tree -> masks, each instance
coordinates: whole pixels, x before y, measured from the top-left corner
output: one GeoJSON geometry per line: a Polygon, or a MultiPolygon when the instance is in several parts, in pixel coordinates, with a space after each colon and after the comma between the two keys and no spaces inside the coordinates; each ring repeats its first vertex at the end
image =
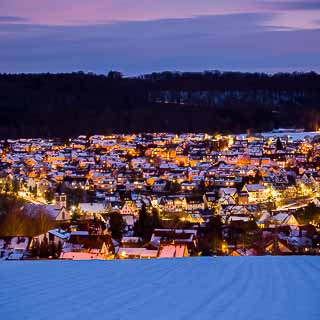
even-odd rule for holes
{"type": "Polygon", "coordinates": [[[62,243],[60,239],[57,246],[57,257],[59,258],[61,254],[62,250],[62,246],[63,248],[62,243]]]}
{"type": "Polygon", "coordinates": [[[12,181],[12,192],[16,195],[17,195],[20,189],[20,182],[18,180],[14,179],[12,181]]]}
{"type": "Polygon", "coordinates": [[[37,199],[38,191],[37,184],[34,188],[30,187],[30,191],[35,199],[36,197],[37,199]]]}
{"type": "Polygon", "coordinates": [[[283,145],[280,139],[280,137],[278,137],[276,143],[276,149],[279,150],[283,150],[283,145]]]}
{"type": "Polygon", "coordinates": [[[206,192],[206,185],[204,180],[202,178],[198,186],[198,188],[197,188],[201,195],[202,194],[206,192]]]}
{"type": "Polygon", "coordinates": [[[81,215],[80,214],[79,209],[76,208],[75,211],[74,209],[71,215],[71,221],[75,222],[79,220],[80,220],[81,215]]]}
{"type": "Polygon", "coordinates": [[[125,224],[121,214],[113,212],[109,214],[109,220],[110,230],[113,238],[118,241],[121,241],[122,237],[123,231],[125,224]]]}
{"type": "Polygon", "coordinates": [[[40,257],[43,258],[48,258],[49,254],[49,245],[47,237],[44,237],[42,241],[41,240],[40,249],[40,257]]]}
{"type": "Polygon", "coordinates": [[[181,190],[181,185],[177,182],[169,181],[168,180],[164,189],[166,191],[172,194],[176,194],[177,193],[181,190]]]}
{"type": "Polygon", "coordinates": [[[12,187],[11,183],[11,180],[9,179],[7,179],[5,185],[5,194],[9,193],[11,190],[11,185],[12,187]]]}
{"type": "Polygon", "coordinates": [[[28,218],[22,208],[24,204],[23,202],[17,199],[4,196],[1,202],[0,229],[0,236],[27,236],[29,231],[28,228],[28,218]]]}
{"type": "Polygon", "coordinates": [[[159,215],[159,210],[156,208],[152,208],[152,223],[153,229],[156,228],[162,227],[161,226],[160,218],[159,215]]]}
{"type": "Polygon", "coordinates": [[[39,257],[40,255],[40,243],[38,239],[37,239],[33,242],[32,246],[31,253],[33,257],[39,257]]]}
{"type": "Polygon", "coordinates": [[[0,202],[0,235],[5,236],[35,236],[46,232],[51,229],[54,225],[54,220],[47,211],[44,206],[34,205],[32,204],[26,205],[24,201],[19,199],[4,196],[0,202]]]}
{"type": "Polygon", "coordinates": [[[121,72],[117,71],[110,70],[108,73],[107,77],[109,78],[107,79],[115,80],[122,79],[123,76],[121,72]]]}
{"type": "Polygon", "coordinates": [[[160,223],[159,213],[158,209],[154,208],[152,209],[151,214],[147,212],[147,209],[144,203],[139,212],[139,218],[134,227],[135,233],[135,234],[143,239],[143,241],[149,241],[153,232],[154,229],[157,228],[161,227],[161,221],[160,223]]]}
{"type": "Polygon", "coordinates": [[[50,241],[48,248],[48,256],[54,259],[57,258],[57,247],[54,241],[50,241]]]}
{"type": "Polygon", "coordinates": [[[258,170],[255,175],[254,179],[254,183],[257,184],[259,184],[263,182],[262,175],[260,171],[258,170]]]}
{"type": "Polygon", "coordinates": [[[200,239],[199,244],[199,248],[201,251],[203,256],[204,255],[221,254],[222,246],[222,222],[220,217],[219,216],[215,216],[210,219],[210,220],[206,225],[204,229],[204,233],[202,238],[200,239]]]}
{"type": "Polygon", "coordinates": [[[31,234],[37,235],[42,234],[53,228],[55,224],[53,219],[50,215],[48,211],[42,206],[34,206],[26,212],[27,217],[28,215],[29,229],[31,234]]]}
{"type": "Polygon", "coordinates": [[[320,223],[320,210],[314,203],[310,202],[306,207],[301,209],[294,213],[297,219],[300,224],[319,223],[320,223]]]}

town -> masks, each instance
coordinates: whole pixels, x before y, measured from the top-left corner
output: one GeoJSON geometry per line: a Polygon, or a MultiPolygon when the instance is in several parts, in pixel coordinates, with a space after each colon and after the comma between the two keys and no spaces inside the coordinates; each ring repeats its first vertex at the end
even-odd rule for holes
{"type": "Polygon", "coordinates": [[[236,256],[320,254],[320,136],[315,132],[279,131],[267,134],[224,135],[201,133],[178,134],[168,133],[115,134],[106,135],[80,136],[68,139],[1,139],[0,187],[0,256],[2,260],[40,259],[95,260],[142,258],[170,258],[205,255],[209,256],[226,255],[236,256]]]}

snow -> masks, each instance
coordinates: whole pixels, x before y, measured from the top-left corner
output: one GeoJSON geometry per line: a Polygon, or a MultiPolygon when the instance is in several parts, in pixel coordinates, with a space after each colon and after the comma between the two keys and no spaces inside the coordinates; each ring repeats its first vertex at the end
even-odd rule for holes
{"type": "MultiPolygon", "coordinates": [[[[320,134],[318,131],[313,131],[309,132],[266,132],[258,133],[265,138],[278,138],[276,137],[284,138],[288,137],[291,141],[303,140],[307,137],[311,139],[312,139],[320,134]]],[[[239,136],[243,138],[247,138],[247,134],[241,134],[237,136],[239,136]]]]}
{"type": "Polygon", "coordinates": [[[320,287],[320,257],[291,256],[293,257],[229,257],[105,261],[13,261],[0,263],[1,284],[0,289],[0,319],[12,320],[17,319],[61,319],[76,320],[87,319],[106,319],[110,320],[121,319],[148,319],[152,320],[163,319],[210,319],[221,320],[238,319],[271,320],[320,319],[319,297],[320,287]]]}

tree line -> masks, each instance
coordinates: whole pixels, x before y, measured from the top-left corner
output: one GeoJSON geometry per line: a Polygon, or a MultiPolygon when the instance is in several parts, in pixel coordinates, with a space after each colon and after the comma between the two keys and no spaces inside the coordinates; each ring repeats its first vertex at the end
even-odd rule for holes
{"type": "Polygon", "coordinates": [[[317,127],[320,114],[320,75],[313,73],[301,73],[268,75],[257,73],[224,73],[220,72],[186,73],[168,72],[158,73],[132,78],[123,78],[120,73],[114,71],[108,75],[98,75],[80,72],[61,74],[0,74],[0,138],[21,137],[63,137],[87,134],[121,132],[151,131],[160,131],[183,132],[187,131],[230,132],[243,132],[251,128],[258,131],[271,129],[279,126],[304,127],[309,130],[317,127]],[[259,89],[271,96],[279,91],[288,93],[288,100],[278,105],[270,105],[269,99],[259,102],[246,99],[227,99],[219,106],[190,104],[184,105],[174,102],[163,104],[152,97],[164,90],[171,92],[182,90],[189,92],[205,90],[219,90],[224,93],[230,90],[241,90],[252,96],[256,96],[259,89]],[[296,93],[300,95],[301,100],[293,101],[290,97],[296,93]]]}
{"type": "Polygon", "coordinates": [[[6,195],[0,195],[0,236],[27,236],[31,237],[42,234],[53,228],[55,225],[53,219],[43,206],[32,206],[32,211],[24,200],[13,197],[6,195]]]}

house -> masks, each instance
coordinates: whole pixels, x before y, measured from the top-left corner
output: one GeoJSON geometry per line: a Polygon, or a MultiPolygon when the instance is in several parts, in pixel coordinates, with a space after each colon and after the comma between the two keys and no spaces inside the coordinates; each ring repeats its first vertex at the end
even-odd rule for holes
{"type": "Polygon", "coordinates": [[[70,236],[70,232],[64,230],[59,228],[55,228],[57,229],[52,229],[47,231],[47,232],[36,236],[32,238],[32,241],[30,247],[32,247],[37,240],[40,244],[42,242],[44,238],[47,238],[50,244],[51,241],[57,245],[60,243],[62,246],[64,242],[68,240],[70,236]]]}
{"type": "Polygon", "coordinates": [[[237,199],[238,195],[237,190],[236,188],[231,188],[227,187],[225,188],[221,188],[219,189],[219,193],[220,199],[219,197],[218,203],[222,205],[233,205],[237,203],[237,199]]]}
{"type": "Polygon", "coordinates": [[[27,212],[31,214],[36,211],[41,212],[43,212],[49,215],[53,220],[57,221],[61,221],[70,220],[70,214],[68,210],[67,211],[65,207],[61,207],[57,205],[53,205],[31,204],[27,204],[23,207],[27,212]]]}
{"type": "Polygon", "coordinates": [[[270,194],[268,190],[263,184],[247,184],[243,187],[242,191],[245,192],[247,192],[249,196],[249,203],[257,203],[266,202],[268,199],[270,194]]]}
{"type": "Polygon", "coordinates": [[[258,255],[256,249],[252,248],[249,249],[245,248],[236,248],[238,249],[233,249],[229,254],[229,256],[256,256],[258,255]]]}
{"type": "Polygon", "coordinates": [[[114,251],[111,236],[109,235],[89,235],[88,232],[75,232],[70,234],[70,238],[64,243],[60,257],[61,259],[76,260],[104,260],[112,257],[114,251]]]}
{"type": "Polygon", "coordinates": [[[176,195],[172,196],[161,197],[160,202],[160,204],[159,204],[162,211],[171,213],[178,212],[183,212],[186,208],[186,200],[185,196],[181,196],[176,195]]]}
{"type": "Polygon", "coordinates": [[[154,246],[159,248],[165,245],[171,245],[175,246],[177,244],[186,245],[189,252],[194,251],[197,246],[198,241],[197,238],[197,230],[189,229],[155,229],[151,237],[150,242],[154,246]]]}
{"type": "Polygon", "coordinates": [[[173,243],[169,244],[164,244],[160,246],[159,253],[159,258],[180,258],[189,256],[188,247],[186,244],[176,243],[173,243]]]}
{"type": "Polygon", "coordinates": [[[118,252],[117,253],[117,258],[120,259],[144,259],[157,258],[158,256],[158,250],[151,250],[146,248],[132,247],[120,247],[118,252]]]}
{"type": "Polygon", "coordinates": [[[295,226],[299,226],[299,224],[297,220],[293,214],[286,213],[282,213],[280,212],[270,217],[270,222],[271,224],[280,225],[286,225],[295,226]]]}
{"type": "Polygon", "coordinates": [[[15,260],[21,260],[26,257],[28,256],[29,248],[30,250],[31,239],[30,237],[18,236],[7,236],[3,237],[0,237],[0,259],[15,260]]]}
{"type": "Polygon", "coordinates": [[[270,239],[269,241],[264,244],[264,249],[267,254],[286,255],[291,255],[293,252],[285,241],[277,239],[278,240],[270,239]]]}
{"type": "Polygon", "coordinates": [[[206,208],[212,209],[213,208],[217,205],[218,196],[217,192],[206,192],[203,196],[203,198],[206,208]]]}
{"type": "Polygon", "coordinates": [[[186,211],[191,212],[199,212],[200,210],[204,210],[205,206],[202,196],[189,196],[187,197],[186,198],[186,211]]]}
{"type": "Polygon", "coordinates": [[[165,180],[158,180],[153,183],[152,188],[153,192],[162,192],[164,191],[167,184],[167,181],[165,180]]]}
{"type": "Polygon", "coordinates": [[[70,213],[65,207],[61,207],[56,205],[44,205],[45,210],[49,213],[52,218],[57,221],[70,220],[70,213]]]}
{"type": "Polygon", "coordinates": [[[133,203],[132,205],[130,202],[124,201],[126,202],[121,203],[119,210],[119,213],[122,215],[129,215],[136,216],[138,215],[138,211],[136,205],[133,203]]]}
{"type": "Polygon", "coordinates": [[[308,238],[310,237],[302,236],[290,236],[292,237],[288,237],[287,241],[290,246],[300,249],[310,248],[312,245],[312,239],[308,238]]]}
{"type": "Polygon", "coordinates": [[[136,216],[135,216],[131,214],[122,214],[122,217],[125,225],[124,230],[125,234],[132,234],[133,232],[134,225],[137,219],[136,216]]]}
{"type": "Polygon", "coordinates": [[[247,192],[241,191],[243,192],[239,192],[238,195],[238,205],[247,205],[249,202],[249,193],[247,192]]]}
{"type": "Polygon", "coordinates": [[[86,215],[90,215],[101,214],[106,213],[107,210],[105,204],[103,203],[79,203],[79,209],[81,213],[82,214],[86,215]]]}

